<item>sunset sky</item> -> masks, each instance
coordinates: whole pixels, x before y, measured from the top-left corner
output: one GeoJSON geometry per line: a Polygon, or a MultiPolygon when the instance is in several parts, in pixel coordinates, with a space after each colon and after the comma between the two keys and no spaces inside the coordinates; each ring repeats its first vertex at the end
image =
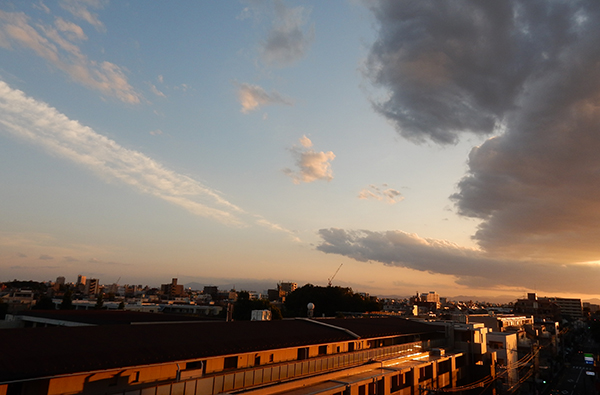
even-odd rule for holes
{"type": "Polygon", "coordinates": [[[179,283],[225,284],[259,292],[283,280],[324,286],[341,264],[333,284],[377,295],[403,295],[432,291],[447,297],[460,295],[524,297],[525,292],[588,299],[600,297],[600,140],[600,3],[596,1],[327,1],[152,1],[56,0],[0,2],[0,281],[75,279],[79,273],[105,283],[159,285],[177,276],[179,283]]]}

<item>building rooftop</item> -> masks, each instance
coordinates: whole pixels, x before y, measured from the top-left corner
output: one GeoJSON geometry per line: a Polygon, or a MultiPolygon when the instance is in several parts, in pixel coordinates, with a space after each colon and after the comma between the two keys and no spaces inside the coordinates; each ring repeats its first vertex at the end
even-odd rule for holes
{"type": "Polygon", "coordinates": [[[174,315],[131,311],[115,310],[31,310],[21,312],[17,315],[24,318],[31,317],[44,319],[93,325],[124,325],[148,323],[194,321],[204,320],[203,318],[181,315],[174,315]]]}
{"type": "Polygon", "coordinates": [[[363,338],[397,335],[437,333],[439,328],[426,324],[395,318],[378,318],[374,319],[345,319],[326,320],[328,326],[302,319],[267,321],[165,323],[142,325],[114,325],[67,327],[51,327],[3,329],[1,333],[3,342],[0,364],[0,382],[99,370],[189,360],[282,348],[355,340],[356,336],[341,329],[346,328],[363,338]]]}

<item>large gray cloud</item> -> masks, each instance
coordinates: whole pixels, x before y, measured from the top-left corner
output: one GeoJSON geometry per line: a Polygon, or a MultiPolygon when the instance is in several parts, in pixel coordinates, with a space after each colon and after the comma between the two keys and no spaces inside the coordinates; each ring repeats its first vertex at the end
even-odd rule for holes
{"type": "Polygon", "coordinates": [[[316,248],[322,252],[342,255],[362,262],[375,261],[391,266],[395,266],[434,273],[454,276],[457,284],[477,289],[507,288],[528,289],[535,285],[540,290],[551,292],[573,292],[596,294],[598,289],[593,281],[582,281],[582,278],[597,278],[600,274],[600,267],[592,265],[557,265],[551,262],[535,261],[524,259],[511,259],[494,257],[480,250],[461,247],[450,242],[426,238],[400,231],[375,232],[364,230],[348,230],[329,228],[318,231],[323,242],[316,248]]]}
{"type": "Polygon", "coordinates": [[[557,261],[577,261],[596,260],[600,255],[600,200],[600,154],[600,46],[596,45],[600,32],[600,3],[593,1],[523,1],[489,2],[467,1],[439,2],[383,2],[374,2],[372,9],[380,25],[378,41],[373,45],[369,62],[371,75],[375,82],[389,90],[389,98],[374,104],[376,109],[394,122],[401,134],[416,141],[431,140],[440,143],[454,143],[461,132],[488,133],[496,131],[498,136],[473,149],[469,158],[469,172],[460,182],[458,192],[452,196],[461,214],[482,219],[482,224],[474,237],[486,250],[557,261]]]}
{"type": "Polygon", "coordinates": [[[598,275],[598,266],[574,263],[600,261],[600,111],[600,46],[596,43],[600,33],[600,3],[595,1],[527,1],[494,2],[466,1],[436,2],[430,1],[404,2],[377,1],[370,4],[379,26],[379,35],[371,50],[367,66],[373,82],[387,91],[388,95],[372,104],[376,110],[392,121],[401,135],[416,142],[431,141],[441,144],[455,143],[463,132],[495,135],[469,153],[469,172],[459,181],[457,192],[451,196],[461,215],[481,219],[475,238],[482,250],[476,253],[433,246],[408,248],[401,242],[381,245],[382,252],[368,244],[385,238],[382,234],[364,232],[357,236],[350,231],[338,239],[322,231],[321,251],[458,276],[464,284],[474,278],[488,278],[485,283],[507,284],[514,281],[546,289],[583,292],[586,285],[577,286],[577,279],[598,275]]]}
{"type": "Polygon", "coordinates": [[[379,24],[379,35],[371,50],[367,66],[372,81],[389,92],[385,99],[373,102],[375,109],[393,122],[403,136],[418,141],[429,139],[439,143],[455,143],[460,132],[468,131],[480,134],[491,133],[504,122],[506,116],[518,107],[527,94],[527,85],[533,80],[544,77],[545,72],[559,68],[566,50],[582,39],[589,41],[595,36],[585,36],[593,32],[597,5],[593,3],[539,1],[509,2],[454,1],[450,2],[420,1],[377,1],[372,3],[371,8],[379,24]]]}

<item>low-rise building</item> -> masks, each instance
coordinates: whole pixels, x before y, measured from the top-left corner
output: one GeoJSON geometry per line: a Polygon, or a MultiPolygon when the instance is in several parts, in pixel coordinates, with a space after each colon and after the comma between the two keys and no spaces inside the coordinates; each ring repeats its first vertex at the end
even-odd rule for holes
{"type": "Polygon", "coordinates": [[[265,321],[205,322],[119,325],[9,329],[3,330],[3,356],[0,360],[0,394],[129,394],[133,395],[158,394],[192,394],[215,395],[220,393],[262,395],[286,394],[363,395],[407,395],[416,394],[422,388],[452,388],[470,383],[469,365],[464,353],[451,351],[445,327],[395,318],[370,318],[366,319],[336,319],[320,320],[298,319],[265,321]],[[55,358],[57,348],[61,351],[61,358],[55,358]]]}

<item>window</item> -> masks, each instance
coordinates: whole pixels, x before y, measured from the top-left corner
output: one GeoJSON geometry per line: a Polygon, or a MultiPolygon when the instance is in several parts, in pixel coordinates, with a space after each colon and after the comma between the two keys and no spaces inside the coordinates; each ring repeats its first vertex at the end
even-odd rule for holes
{"type": "Polygon", "coordinates": [[[185,366],[185,370],[193,370],[200,369],[204,366],[203,365],[202,361],[194,361],[192,362],[187,362],[185,366]]]}
{"type": "Polygon", "coordinates": [[[424,381],[432,378],[433,376],[433,366],[431,365],[426,365],[428,366],[421,367],[419,373],[419,381],[424,381]]]}
{"type": "Polygon", "coordinates": [[[308,347],[304,347],[302,348],[298,348],[297,353],[297,360],[303,360],[308,358],[309,354],[309,349],[308,347]]]}
{"type": "Polygon", "coordinates": [[[490,341],[489,340],[488,345],[491,349],[504,349],[504,346],[502,342],[494,341],[490,341]]]}
{"type": "Polygon", "coordinates": [[[9,395],[19,395],[22,393],[23,383],[21,382],[17,382],[19,383],[9,383],[7,389],[6,394],[9,395]]]}
{"type": "Polygon", "coordinates": [[[451,369],[451,361],[449,360],[445,360],[443,361],[438,363],[438,366],[439,374],[441,374],[449,372],[451,369]]]}
{"type": "Polygon", "coordinates": [[[359,385],[358,391],[358,395],[366,395],[366,390],[365,385],[361,385],[360,387],[359,385]]]}
{"type": "Polygon", "coordinates": [[[321,345],[323,346],[319,346],[318,351],[318,355],[326,355],[327,353],[327,345],[321,345]]]}
{"type": "Polygon", "coordinates": [[[254,364],[254,366],[259,366],[261,363],[261,359],[260,355],[256,354],[258,355],[255,355],[254,364]]]}
{"type": "Polygon", "coordinates": [[[236,356],[232,356],[234,357],[226,357],[224,360],[224,370],[235,369],[237,369],[238,365],[238,357],[236,356]]]}
{"type": "Polygon", "coordinates": [[[353,342],[349,342],[348,345],[348,350],[349,352],[353,352],[355,348],[355,343],[353,342]]]}

